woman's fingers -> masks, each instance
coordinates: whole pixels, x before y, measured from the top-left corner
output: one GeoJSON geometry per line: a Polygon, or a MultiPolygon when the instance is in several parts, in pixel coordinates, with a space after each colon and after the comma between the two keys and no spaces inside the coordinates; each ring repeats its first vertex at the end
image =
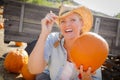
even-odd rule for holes
{"type": "Polygon", "coordinates": [[[87,71],[87,74],[91,74],[91,67],[89,67],[87,71]]]}
{"type": "Polygon", "coordinates": [[[42,29],[42,33],[46,34],[47,35],[51,32],[53,25],[57,17],[51,10],[45,17],[45,19],[44,17],[41,21],[42,29]]]}
{"type": "Polygon", "coordinates": [[[85,71],[83,70],[83,66],[81,65],[79,70],[81,75],[81,79],[84,80],[92,80],[91,75],[91,68],[89,67],[87,71],[85,71]]]}
{"type": "Polygon", "coordinates": [[[46,19],[50,21],[50,22],[53,21],[54,22],[56,20],[57,16],[51,11],[49,11],[51,12],[46,15],[46,19]]]}
{"type": "Polygon", "coordinates": [[[95,71],[91,73],[91,75],[95,75],[96,73],[96,71],[95,71]]]}
{"type": "Polygon", "coordinates": [[[50,13],[50,14],[53,18],[55,20],[59,17],[56,15],[51,11],[50,12],[50,13]]]}
{"type": "Polygon", "coordinates": [[[81,74],[82,72],[83,74],[83,66],[81,65],[79,70],[81,74]]]}

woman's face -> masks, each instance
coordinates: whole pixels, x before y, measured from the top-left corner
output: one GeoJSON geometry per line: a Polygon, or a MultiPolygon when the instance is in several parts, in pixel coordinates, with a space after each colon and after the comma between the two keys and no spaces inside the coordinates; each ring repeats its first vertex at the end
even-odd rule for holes
{"type": "Polygon", "coordinates": [[[74,39],[75,37],[75,39],[80,36],[80,32],[82,28],[83,24],[83,22],[81,18],[78,14],[74,13],[72,13],[68,15],[63,18],[60,19],[60,28],[61,32],[65,39],[74,39]]]}

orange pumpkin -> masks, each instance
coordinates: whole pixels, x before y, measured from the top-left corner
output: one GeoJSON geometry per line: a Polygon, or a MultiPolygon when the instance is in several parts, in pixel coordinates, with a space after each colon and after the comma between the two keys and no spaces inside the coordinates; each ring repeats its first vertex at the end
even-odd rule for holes
{"type": "Polygon", "coordinates": [[[3,29],[4,28],[4,24],[2,23],[0,23],[0,29],[3,29]]]}
{"type": "Polygon", "coordinates": [[[10,72],[19,73],[23,65],[24,64],[28,63],[28,56],[27,52],[23,49],[17,49],[13,50],[9,52],[8,53],[5,59],[4,64],[5,69],[9,71],[10,72]]]}
{"type": "Polygon", "coordinates": [[[19,47],[23,46],[23,42],[17,41],[15,42],[15,46],[19,47]]]}
{"type": "Polygon", "coordinates": [[[91,32],[87,32],[85,33],[84,33],[76,40],[71,49],[70,54],[71,60],[75,63],[77,68],[79,68],[81,64],[82,66],[83,64],[83,70],[85,70],[85,72],[88,68],[89,67],[93,68],[92,69],[92,72],[99,68],[105,61],[109,51],[109,47],[107,42],[106,42],[104,38],[103,38],[99,35],[95,33],[91,32]]]}
{"type": "Polygon", "coordinates": [[[35,80],[35,75],[30,73],[28,69],[28,65],[26,64],[24,64],[21,70],[21,73],[24,79],[27,80],[35,80]]]}

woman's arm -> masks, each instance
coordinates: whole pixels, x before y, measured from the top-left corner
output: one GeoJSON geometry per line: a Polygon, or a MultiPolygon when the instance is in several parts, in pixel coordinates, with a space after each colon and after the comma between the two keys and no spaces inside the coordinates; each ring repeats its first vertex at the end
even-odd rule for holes
{"type": "Polygon", "coordinates": [[[46,39],[45,35],[41,34],[32,52],[29,57],[28,66],[29,70],[32,74],[36,74],[41,73],[44,69],[46,65],[46,63],[44,57],[44,48],[46,39]]]}
{"type": "Polygon", "coordinates": [[[28,64],[29,71],[33,74],[37,74],[43,72],[43,70],[44,70],[47,63],[46,62],[44,56],[44,50],[45,44],[47,37],[51,31],[52,29],[52,27],[55,21],[56,17],[56,15],[54,13],[50,12],[51,13],[47,14],[45,18],[41,20],[41,22],[42,30],[37,42],[31,54],[30,55],[29,59],[28,64]]]}

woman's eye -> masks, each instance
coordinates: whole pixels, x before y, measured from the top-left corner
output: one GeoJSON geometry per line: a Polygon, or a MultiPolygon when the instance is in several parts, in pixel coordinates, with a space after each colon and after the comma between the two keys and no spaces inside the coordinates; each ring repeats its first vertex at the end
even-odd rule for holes
{"type": "Polygon", "coordinates": [[[76,21],[76,19],[71,19],[71,21],[76,21]]]}
{"type": "Polygon", "coordinates": [[[60,21],[60,23],[65,23],[64,19],[63,21],[60,21]]]}

